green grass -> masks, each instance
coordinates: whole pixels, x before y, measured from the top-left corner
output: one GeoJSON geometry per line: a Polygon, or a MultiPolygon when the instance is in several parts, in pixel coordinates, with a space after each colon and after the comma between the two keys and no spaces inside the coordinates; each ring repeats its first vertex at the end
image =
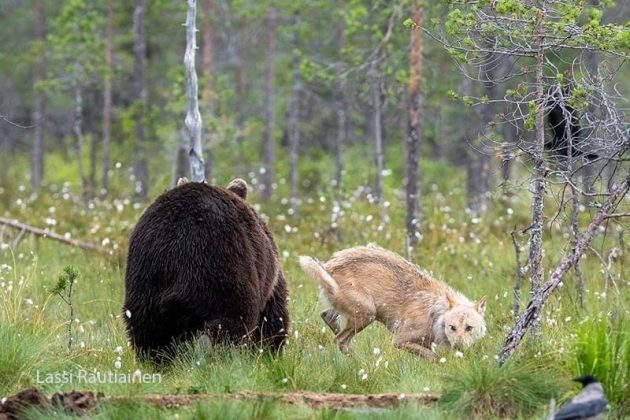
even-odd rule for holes
{"type": "MultiPolygon", "coordinates": [[[[162,375],[160,383],[130,384],[37,384],[37,373],[85,370],[156,373],[151,366],[139,364],[128,345],[121,316],[125,252],[130,231],[144,208],[125,198],[126,187],[116,190],[108,200],[95,200],[91,209],[84,209],[76,182],[64,186],[58,179],[35,198],[17,183],[0,190],[2,213],[37,226],[51,225],[56,231],[100,243],[115,250],[113,257],[103,256],[42,239],[26,238],[17,248],[0,248],[0,398],[34,384],[47,393],[84,389],[117,396],[132,396],[156,393],[226,392],[248,390],[281,392],[298,391],[361,393],[443,391],[442,403],[429,409],[412,404],[385,411],[312,409],[304,406],[292,407],[273,402],[218,401],[169,411],[134,402],[103,405],[94,415],[98,418],[169,418],[176,414],[181,418],[371,418],[448,418],[467,416],[489,418],[506,416],[539,417],[546,415],[551,397],[562,403],[578,390],[569,379],[590,370],[606,382],[616,414],[627,408],[628,333],[621,333],[621,326],[628,325],[630,293],[623,269],[630,262],[626,252],[612,268],[619,287],[603,298],[604,278],[599,260],[590,252],[582,262],[587,286],[584,310],[577,305],[573,272],[544,308],[542,338],[538,343],[526,339],[512,361],[500,369],[493,360],[514,320],[511,311],[515,268],[510,232],[514,226],[526,228],[530,216],[529,197],[525,189],[510,197],[496,196],[489,214],[477,219],[465,211],[463,172],[436,162],[424,162],[422,240],[411,259],[471,298],[489,297],[487,312],[488,336],[457,358],[447,350],[439,350],[444,363],[431,363],[393,347],[389,333],[375,324],[353,339],[351,355],[345,356],[333,345],[332,334],[320,320],[317,286],[300,271],[296,257],[307,254],[326,260],[336,249],[372,242],[405,255],[404,206],[399,189],[401,168],[391,167],[393,175],[385,178],[389,223],[380,224],[378,208],[359,189],[366,175],[362,168],[362,150],[348,149],[349,166],[340,221],[340,242],[330,224],[332,190],[326,185],[332,162],[316,159],[301,168],[312,183],[301,187],[302,200],[297,218],[288,215],[287,182],[279,178],[275,200],[260,207],[275,235],[290,288],[291,337],[285,351],[277,357],[231,348],[220,348],[208,355],[189,345],[162,375]],[[72,291],[76,318],[72,325],[75,337],[71,354],[67,354],[67,305],[50,293],[66,265],[72,265],[80,273],[72,291]],[[615,323],[593,325],[593,313],[605,318],[614,306],[615,323]],[[612,368],[621,359],[624,374],[612,368]],[[114,367],[119,356],[121,368],[114,367]]],[[[561,259],[569,230],[565,214],[545,234],[545,270],[549,270],[561,259]]],[[[601,252],[618,245],[616,235],[598,236],[592,246],[601,252]]],[[[235,163],[226,160],[215,170],[229,180],[227,167],[235,163]]],[[[113,185],[124,185],[124,170],[115,170],[113,185]]],[[[2,243],[11,244],[16,232],[5,231],[2,243]]],[[[153,197],[168,185],[165,180],[151,189],[153,197]]],[[[553,215],[554,200],[549,200],[549,216],[553,215]]],[[[251,194],[250,202],[257,202],[257,193],[251,194]]]]}
{"type": "Polygon", "coordinates": [[[579,331],[574,353],[577,370],[581,375],[589,374],[593,375],[602,381],[607,396],[610,402],[619,407],[623,407],[623,411],[626,415],[630,415],[630,328],[620,320],[610,321],[606,314],[601,314],[595,319],[583,324],[579,331]]]}

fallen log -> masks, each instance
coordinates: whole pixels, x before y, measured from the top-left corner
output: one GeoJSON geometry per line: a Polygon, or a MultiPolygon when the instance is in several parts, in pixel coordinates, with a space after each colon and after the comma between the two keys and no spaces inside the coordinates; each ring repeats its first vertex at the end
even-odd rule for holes
{"type": "Polygon", "coordinates": [[[22,233],[27,232],[41,237],[50,239],[72,246],[87,250],[94,251],[105,254],[111,255],[112,251],[99,245],[90,242],[68,238],[64,236],[46,229],[38,228],[18,221],[0,217],[0,224],[19,229],[22,233]]]}
{"type": "Polygon", "coordinates": [[[241,392],[208,394],[197,394],[185,395],[181,394],[165,395],[145,395],[132,398],[126,397],[110,397],[103,399],[110,402],[121,401],[140,401],[164,408],[174,408],[212,400],[233,400],[252,401],[269,400],[291,405],[304,404],[313,408],[325,407],[334,408],[362,407],[379,408],[392,408],[405,403],[416,402],[427,405],[437,402],[439,398],[439,394],[433,392],[417,393],[350,394],[338,393],[320,393],[304,391],[285,393],[246,391],[241,392]]]}
{"type": "Polygon", "coordinates": [[[166,409],[178,408],[200,403],[221,400],[256,401],[273,401],[290,405],[304,404],[312,408],[320,408],[325,407],[339,409],[358,407],[376,408],[383,409],[393,408],[409,402],[416,402],[427,405],[437,402],[440,394],[430,392],[405,394],[399,393],[367,394],[319,393],[303,391],[280,393],[245,391],[231,393],[143,395],[133,396],[118,396],[106,397],[101,393],[95,394],[90,391],[76,391],[61,393],[56,393],[50,398],[36,388],[28,388],[0,401],[0,420],[18,420],[25,409],[35,408],[43,412],[58,410],[70,415],[82,417],[87,416],[99,405],[110,403],[127,403],[140,402],[166,409]]]}

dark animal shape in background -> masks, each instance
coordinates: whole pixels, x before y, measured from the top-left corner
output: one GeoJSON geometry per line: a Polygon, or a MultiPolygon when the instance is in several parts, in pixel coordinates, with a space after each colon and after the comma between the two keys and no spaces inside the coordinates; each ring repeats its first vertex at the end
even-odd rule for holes
{"type": "MultiPolygon", "coordinates": [[[[578,112],[565,101],[569,93],[568,89],[564,89],[562,95],[554,94],[548,100],[548,110],[547,119],[549,126],[552,131],[552,136],[550,141],[546,142],[545,149],[565,158],[569,157],[578,158],[584,155],[587,148],[586,132],[580,125],[579,116],[578,112]]],[[[585,156],[587,160],[592,160],[597,159],[597,155],[589,152],[585,156]]]]}
{"type": "Polygon", "coordinates": [[[601,418],[607,409],[609,403],[604,393],[602,385],[598,380],[591,376],[582,376],[574,379],[574,381],[581,383],[584,387],[582,391],[578,394],[558,412],[554,415],[553,420],[559,420],[582,419],[596,419],[601,418]]]}
{"type": "Polygon", "coordinates": [[[159,196],[146,210],[138,222],[130,238],[125,284],[124,318],[133,347],[140,359],[148,359],[159,364],[168,361],[173,355],[173,344],[201,337],[204,342],[251,343],[262,344],[276,350],[282,347],[286,339],[289,325],[286,282],[280,267],[277,248],[273,238],[262,219],[246,201],[247,185],[244,180],[236,179],[226,188],[199,183],[185,182],[159,196]]]}

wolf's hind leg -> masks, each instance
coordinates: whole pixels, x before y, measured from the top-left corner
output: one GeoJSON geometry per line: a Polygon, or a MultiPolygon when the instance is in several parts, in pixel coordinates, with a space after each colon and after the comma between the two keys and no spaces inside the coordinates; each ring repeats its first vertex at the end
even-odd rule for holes
{"type": "Polygon", "coordinates": [[[345,327],[334,339],[343,353],[349,353],[349,344],[354,335],[355,335],[372,323],[376,318],[376,307],[372,299],[368,296],[358,293],[350,292],[336,297],[335,304],[335,308],[339,310],[347,319],[347,323],[345,327]]]}
{"type": "Polygon", "coordinates": [[[340,318],[340,314],[332,309],[328,309],[320,314],[321,317],[328,327],[332,330],[335,335],[339,334],[341,331],[340,318]]]}

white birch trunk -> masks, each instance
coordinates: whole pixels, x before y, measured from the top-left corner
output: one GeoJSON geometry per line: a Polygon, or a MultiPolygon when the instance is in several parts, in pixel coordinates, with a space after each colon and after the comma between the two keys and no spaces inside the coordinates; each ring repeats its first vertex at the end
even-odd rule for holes
{"type": "Polygon", "coordinates": [[[186,23],[186,49],[184,59],[184,63],[186,68],[187,84],[187,94],[188,98],[187,111],[185,119],[185,125],[190,144],[189,157],[192,182],[205,182],[205,168],[202,153],[201,142],[202,122],[199,110],[198,95],[198,82],[195,67],[195,55],[197,47],[196,42],[196,0],[188,0],[188,9],[186,23]]]}

